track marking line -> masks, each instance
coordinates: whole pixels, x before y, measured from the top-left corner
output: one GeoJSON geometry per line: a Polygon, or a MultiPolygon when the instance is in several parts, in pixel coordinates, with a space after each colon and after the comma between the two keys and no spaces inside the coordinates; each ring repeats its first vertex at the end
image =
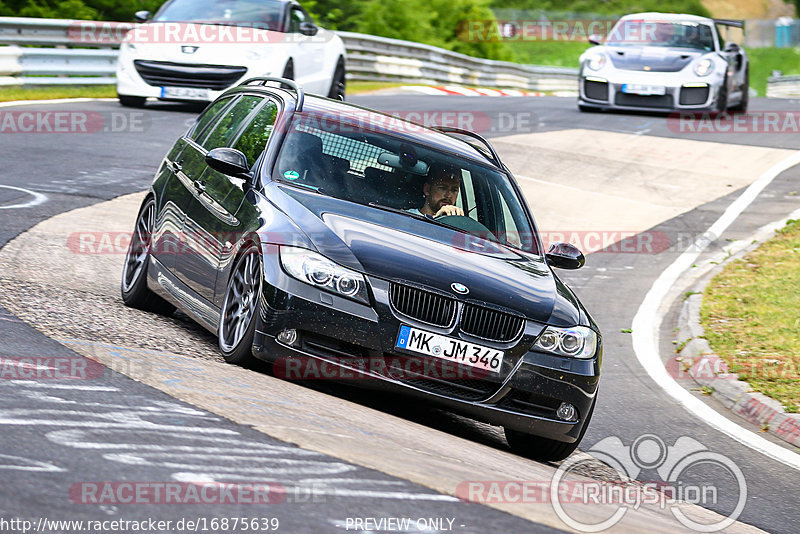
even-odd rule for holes
{"type": "Polygon", "coordinates": [[[13,186],[5,185],[0,185],[0,188],[10,189],[28,194],[34,197],[33,200],[23,203],[6,206],[0,206],[0,209],[18,209],[32,207],[43,203],[47,201],[48,197],[45,195],[31,190],[13,186]]]}
{"type": "Polygon", "coordinates": [[[634,351],[639,362],[654,382],[688,411],[716,429],[742,444],[787,466],[800,470],[800,455],[771,442],[727,418],[694,396],[680,385],[667,373],[658,350],[659,332],[663,317],[660,308],[670,290],[680,277],[695,261],[717,236],[721,235],[778,175],[800,163],[800,151],[775,164],[764,173],[737,198],[702,236],[686,249],[656,280],[642,302],[632,322],[632,339],[634,351]]]}

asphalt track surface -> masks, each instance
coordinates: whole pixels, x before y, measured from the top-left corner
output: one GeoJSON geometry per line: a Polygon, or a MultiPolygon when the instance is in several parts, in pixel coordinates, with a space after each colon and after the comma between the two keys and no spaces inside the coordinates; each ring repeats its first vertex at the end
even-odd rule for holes
{"type": "MultiPolygon", "coordinates": [[[[124,480],[155,481],[166,479],[162,463],[128,464],[118,450],[78,446],[102,435],[98,442],[146,446],[174,447],[184,440],[214,438],[208,452],[215,455],[221,450],[243,450],[242,467],[250,470],[248,455],[260,457],[260,449],[285,445],[262,434],[194,408],[122,376],[110,372],[86,390],[4,380],[0,385],[3,399],[1,445],[4,471],[0,517],[25,517],[35,521],[45,514],[59,519],[116,517],[120,510],[75,503],[65,497],[69,486],[80,481],[124,480]],[[104,429],[103,424],[124,414],[133,418],[127,428],[104,429]]],[[[659,254],[592,254],[584,269],[564,276],[590,310],[604,332],[605,354],[600,402],[581,448],[585,450],[604,439],[615,435],[628,445],[644,434],[654,434],[669,446],[685,435],[732,460],[744,472],[749,497],[739,520],[771,532],[797,532],[800,526],[796,495],[797,472],[766,458],[696,420],[670,400],[639,366],[626,333],[641,301],[654,280],[681,251],[674,247],[659,254]]],[[[153,105],[142,111],[123,110],[111,101],[63,105],[35,105],[36,110],[69,109],[99,113],[107,124],[136,121],[136,125],[92,134],[2,134],[2,185],[27,189],[47,196],[46,202],[25,208],[0,209],[0,246],[46,217],[146,188],[162,155],[196,113],[196,109],[170,105],[153,105]]],[[[456,517],[461,532],[540,532],[548,529],[480,505],[456,502],[422,487],[327,457],[290,451],[319,470],[293,480],[301,487],[316,477],[329,477],[339,469],[362,494],[357,498],[310,503],[298,502],[290,508],[266,509],[270,515],[280,517],[283,532],[337,531],[346,516],[456,517]],[[418,495],[418,501],[380,497],[389,487],[395,495],[418,495]]],[[[664,115],[578,114],[572,99],[390,96],[353,97],[357,104],[395,112],[448,110],[487,113],[491,124],[482,132],[491,137],[577,128],[645,135],[800,150],[800,135],[780,132],[759,134],[681,132],[664,115]]],[[[732,227],[716,240],[707,254],[718,252],[729,239],[745,238],[760,226],[783,217],[798,207],[797,183],[800,173],[796,167],[777,178],[732,227]]],[[[0,356],[9,357],[28,355],[69,355],[70,351],[0,310],[0,356]]],[[[737,190],[651,229],[671,236],[702,234],[737,196],[737,190]]],[[[149,516],[175,520],[195,515],[256,517],[252,508],[227,505],[212,509],[124,507],[126,517],[149,516]]],[[[0,187],[0,207],[35,202],[35,198],[22,191],[0,187]]],[[[757,110],[800,111],[800,102],[756,99],[751,106],[757,110]]],[[[731,494],[733,481],[714,472],[699,470],[694,475],[697,480],[720,484],[720,494],[731,494]]],[[[675,323],[673,306],[662,331],[662,354],[671,354],[671,328],[675,323]]],[[[331,392],[357,402],[370,403],[354,392],[331,392]]],[[[644,471],[640,480],[659,480],[654,473],[644,471]]],[[[442,423],[421,417],[416,420],[437,427],[442,423]]],[[[724,514],[730,501],[715,505],[724,514]]]]}

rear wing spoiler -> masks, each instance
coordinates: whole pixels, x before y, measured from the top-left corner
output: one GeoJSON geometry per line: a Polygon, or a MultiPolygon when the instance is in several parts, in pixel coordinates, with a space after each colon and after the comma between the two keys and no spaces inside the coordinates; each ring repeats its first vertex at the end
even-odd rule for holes
{"type": "Polygon", "coordinates": [[[739,28],[743,30],[745,29],[745,20],[729,19],[713,19],[714,23],[726,26],[739,28]]]}

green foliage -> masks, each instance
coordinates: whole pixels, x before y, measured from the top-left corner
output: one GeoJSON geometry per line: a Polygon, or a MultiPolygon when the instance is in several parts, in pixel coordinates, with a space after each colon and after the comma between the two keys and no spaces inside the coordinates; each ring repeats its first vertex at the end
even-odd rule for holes
{"type": "Polygon", "coordinates": [[[655,12],[667,12],[691,14],[703,16],[710,16],[710,12],[703,6],[701,0],[597,0],[491,0],[491,7],[495,9],[517,9],[579,13],[592,13],[614,15],[624,15],[630,13],[654,11],[655,12]]]}

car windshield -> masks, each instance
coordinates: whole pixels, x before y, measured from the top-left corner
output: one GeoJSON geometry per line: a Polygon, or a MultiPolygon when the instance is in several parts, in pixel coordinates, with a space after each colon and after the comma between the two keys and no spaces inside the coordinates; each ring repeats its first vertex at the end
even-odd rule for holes
{"type": "Polygon", "coordinates": [[[622,20],[614,26],[606,41],[607,46],[650,46],[688,48],[706,51],[712,51],[714,47],[713,33],[709,25],[692,22],[668,21],[622,20]]]}
{"type": "MultiPolygon", "coordinates": [[[[444,225],[465,233],[538,255],[538,239],[524,208],[508,176],[495,168],[426,145],[393,135],[303,114],[296,114],[290,127],[273,170],[273,180],[315,190],[323,194],[378,209],[396,212],[410,218],[428,222],[433,226],[444,225]],[[442,215],[434,219],[429,212],[438,213],[444,206],[457,207],[464,215],[442,215]]],[[[418,126],[418,131],[431,134],[418,126]]]]}
{"type": "Polygon", "coordinates": [[[250,26],[279,31],[281,27],[284,3],[273,0],[173,0],[163,6],[153,18],[154,22],[186,22],[242,26],[250,26]]]}

